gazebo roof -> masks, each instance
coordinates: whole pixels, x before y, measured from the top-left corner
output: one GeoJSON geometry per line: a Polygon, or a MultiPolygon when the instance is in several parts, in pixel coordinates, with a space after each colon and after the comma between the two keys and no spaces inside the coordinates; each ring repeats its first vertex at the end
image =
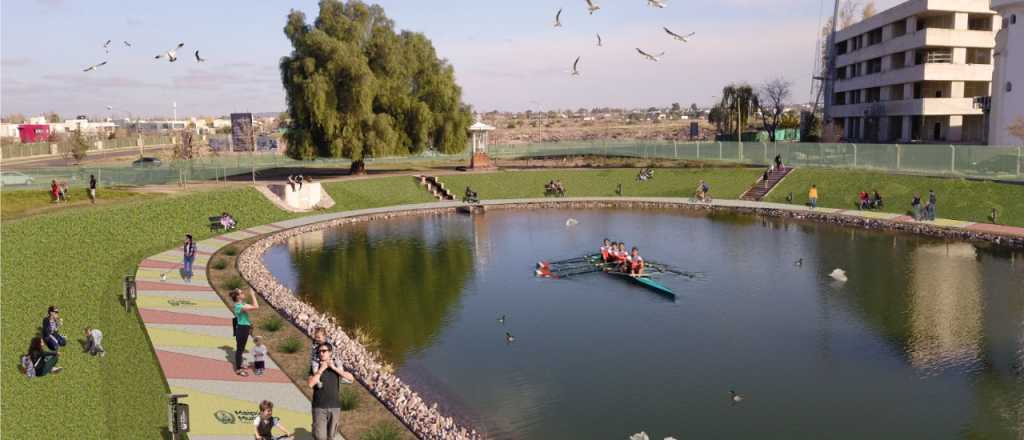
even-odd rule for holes
{"type": "Polygon", "coordinates": [[[469,128],[470,131],[490,131],[495,130],[495,127],[484,123],[482,121],[478,121],[469,128]]]}

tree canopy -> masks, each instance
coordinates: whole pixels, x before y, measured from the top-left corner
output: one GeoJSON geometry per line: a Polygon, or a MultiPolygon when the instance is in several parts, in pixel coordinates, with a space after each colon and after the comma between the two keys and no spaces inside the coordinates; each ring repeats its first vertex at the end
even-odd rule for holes
{"type": "Polygon", "coordinates": [[[460,152],[466,148],[468,127],[472,122],[469,108],[461,103],[461,88],[456,84],[453,67],[445,60],[439,59],[430,40],[420,33],[394,30],[394,24],[379,5],[368,5],[359,1],[322,0],[318,17],[312,25],[308,24],[304,13],[292,10],[283,31],[293,45],[293,52],[280,61],[282,81],[286,92],[290,122],[286,135],[289,156],[300,159],[312,159],[318,157],[344,157],[360,162],[366,157],[415,154],[430,149],[446,153],[460,152]]]}

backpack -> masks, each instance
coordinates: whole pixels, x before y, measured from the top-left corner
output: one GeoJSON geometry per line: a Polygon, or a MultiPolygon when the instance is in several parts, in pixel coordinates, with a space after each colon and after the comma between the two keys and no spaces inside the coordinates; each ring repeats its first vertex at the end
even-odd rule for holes
{"type": "Polygon", "coordinates": [[[23,355],[20,362],[22,367],[25,371],[26,377],[31,378],[35,377],[36,375],[35,367],[29,355],[23,355]]]}

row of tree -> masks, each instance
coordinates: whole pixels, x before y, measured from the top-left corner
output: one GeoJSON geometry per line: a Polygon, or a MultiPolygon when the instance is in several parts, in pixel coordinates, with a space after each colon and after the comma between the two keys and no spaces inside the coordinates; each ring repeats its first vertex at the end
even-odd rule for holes
{"type": "Polygon", "coordinates": [[[734,133],[748,126],[752,117],[758,117],[771,142],[776,142],[776,130],[780,128],[794,128],[799,127],[799,115],[786,110],[791,94],[792,83],[783,78],[779,77],[767,81],[755,88],[748,84],[731,84],[723,88],[721,101],[712,108],[709,114],[709,121],[715,125],[720,133],[734,133]]]}

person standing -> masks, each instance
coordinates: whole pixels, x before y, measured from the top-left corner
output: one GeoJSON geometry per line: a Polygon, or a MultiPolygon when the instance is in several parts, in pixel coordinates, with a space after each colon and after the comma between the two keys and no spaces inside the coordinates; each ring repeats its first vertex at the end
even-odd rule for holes
{"type": "Polygon", "coordinates": [[[184,255],[183,260],[183,277],[187,282],[191,282],[192,277],[193,263],[194,263],[197,250],[196,245],[191,234],[186,234],[186,239],[184,243],[183,251],[184,255]]]}
{"type": "Polygon", "coordinates": [[[929,192],[927,210],[928,220],[934,221],[936,218],[936,209],[937,197],[934,190],[930,189],[929,192]]]}
{"type": "Polygon", "coordinates": [[[921,209],[921,198],[920,194],[915,194],[912,200],[911,206],[912,208],[912,216],[915,221],[921,220],[922,216],[921,209]]]}
{"type": "Polygon", "coordinates": [[[339,396],[342,377],[350,381],[354,381],[354,377],[335,364],[333,360],[333,348],[329,345],[323,345],[318,349],[319,361],[319,367],[315,370],[311,369],[307,385],[313,389],[312,409],[313,415],[312,431],[315,440],[332,440],[339,427],[341,408],[339,396]]]}
{"type": "Polygon", "coordinates": [[[90,175],[89,188],[88,193],[91,201],[94,205],[96,200],[96,195],[97,181],[94,175],[90,175]]]}
{"type": "Polygon", "coordinates": [[[818,191],[816,185],[812,184],[810,189],[808,193],[808,197],[811,208],[816,208],[818,197],[818,191]]]}
{"type": "Polygon", "coordinates": [[[235,371],[238,376],[247,376],[248,374],[243,368],[243,356],[249,336],[251,332],[251,321],[248,312],[257,310],[259,305],[254,291],[250,292],[250,303],[245,303],[242,298],[243,295],[240,289],[235,289],[230,294],[233,303],[233,311],[237,324],[235,328],[236,347],[235,352],[235,371]]]}
{"type": "Polygon", "coordinates": [[[780,171],[784,171],[781,155],[782,154],[777,154],[774,159],[775,167],[775,169],[780,171]]]}
{"type": "Polygon", "coordinates": [[[59,308],[55,306],[49,306],[47,316],[43,319],[42,326],[42,337],[43,341],[49,349],[55,352],[59,351],[60,347],[65,346],[67,341],[65,337],[59,333],[59,329],[62,323],[59,313],[59,308]]]}

